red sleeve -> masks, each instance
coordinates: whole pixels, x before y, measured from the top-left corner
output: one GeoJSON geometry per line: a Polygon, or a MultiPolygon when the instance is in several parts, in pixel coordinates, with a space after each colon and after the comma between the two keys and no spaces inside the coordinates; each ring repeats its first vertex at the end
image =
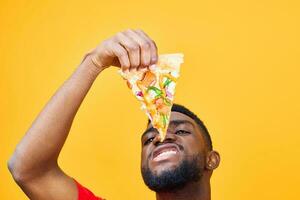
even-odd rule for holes
{"type": "Polygon", "coordinates": [[[74,179],[75,182],[77,186],[78,192],[78,200],[105,200],[101,198],[96,196],[88,189],[83,186],[78,182],[74,179]]]}

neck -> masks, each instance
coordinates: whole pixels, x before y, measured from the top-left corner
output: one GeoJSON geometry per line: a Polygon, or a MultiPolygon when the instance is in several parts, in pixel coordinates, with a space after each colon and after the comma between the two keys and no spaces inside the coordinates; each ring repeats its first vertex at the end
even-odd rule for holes
{"type": "Polygon", "coordinates": [[[160,192],[156,193],[156,200],[205,200],[210,200],[211,198],[209,176],[205,174],[204,173],[202,177],[198,182],[190,183],[186,184],[184,187],[178,190],[169,192],[160,192]]]}

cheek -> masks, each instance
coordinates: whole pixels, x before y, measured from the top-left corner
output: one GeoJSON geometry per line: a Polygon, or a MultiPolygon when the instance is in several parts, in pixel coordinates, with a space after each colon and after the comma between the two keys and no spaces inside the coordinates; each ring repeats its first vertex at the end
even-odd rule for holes
{"type": "Polygon", "coordinates": [[[200,153],[201,154],[203,153],[201,144],[196,138],[192,138],[188,140],[184,146],[185,146],[184,151],[187,155],[196,155],[200,153]]]}

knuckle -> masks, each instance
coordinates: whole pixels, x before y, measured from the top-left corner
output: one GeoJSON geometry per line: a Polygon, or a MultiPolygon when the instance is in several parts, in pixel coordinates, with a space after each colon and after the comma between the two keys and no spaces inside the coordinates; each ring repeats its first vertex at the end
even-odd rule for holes
{"type": "Polygon", "coordinates": [[[150,43],[146,41],[144,41],[141,43],[141,47],[145,49],[149,49],[150,47],[150,43]]]}
{"type": "Polygon", "coordinates": [[[95,50],[95,53],[99,54],[99,53],[103,52],[107,52],[110,48],[111,50],[111,45],[106,41],[104,41],[98,46],[97,47],[95,50]]]}
{"type": "Polygon", "coordinates": [[[115,36],[116,39],[119,40],[122,38],[123,34],[120,32],[118,32],[115,36]]]}
{"type": "Polygon", "coordinates": [[[156,50],[157,48],[155,41],[151,39],[151,41],[150,39],[152,45],[156,50]]]}
{"type": "Polygon", "coordinates": [[[132,32],[132,29],[129,28],[125,30],[124,33],[128,33],[132,32]]]}
{"type": "Polygon", "coordinates": [[[140,33],[144,33],[145,32],[141,29],[139,28],[135,30],[140,33]]]}
{"type": "Polygon", "coordinates": [[[115,44],[115,43],[112,38],[111,39],[105,40],[102,42],[102,46],[107,49],[108,48],[112,48],[115,44]]]}
{"type": "Polygon", "coordinates": [[[150,39],[149,38],[151,45],[152,43],[155,47],[156,45],[156,44],[154,40],[150,39]]]}
{"type": "Polygon", "coordinates": [[[107,46],[109,42],[108,40],[103,40],[101,43],[102,46],[107,46]]]}
{"type": "Polygon", "coordinates": [[[117,51],[117,53],[116,53],[118,57],[123,58],[125,58],[127,55],[125,51],[117,51]]]}
{"type": "Polygon", "coordinates": [[[138,51],[139,50],[139,46],[136,44],[131,44],[133,45],[129,45],[128,48],[130,51],[138,51]]]}

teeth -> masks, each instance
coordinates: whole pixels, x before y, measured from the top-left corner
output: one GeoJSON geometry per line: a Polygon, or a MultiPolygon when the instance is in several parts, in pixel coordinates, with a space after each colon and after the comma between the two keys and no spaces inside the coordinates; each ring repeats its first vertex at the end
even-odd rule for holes
{"type": "Polygon", "coordinates": [[[169,151],[165,151],[161,153],[155,157],[155,160],[157,160],[167,157],[171,155],[173,155],[177,153],[176,151],[171,150],[169,151]]]}
{"type": "Polygon", "coordinates": [[[172,154],[176,154],[176,151],[165,151],[161,153],[160,152],[159,156],[163,155],[172,154]]]}

